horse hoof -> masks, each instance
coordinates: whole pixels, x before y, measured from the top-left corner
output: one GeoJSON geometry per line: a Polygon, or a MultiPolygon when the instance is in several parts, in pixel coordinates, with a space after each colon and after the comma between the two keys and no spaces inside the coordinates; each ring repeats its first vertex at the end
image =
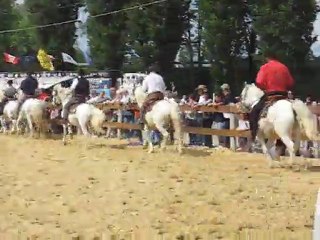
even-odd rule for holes
{"type": "Polygon", "coordinates": [[[281,166],[280,162],[276,161],[274,161],[269,164],[269,168],[273,169],[276,168],[280,168],[281,166]]]}

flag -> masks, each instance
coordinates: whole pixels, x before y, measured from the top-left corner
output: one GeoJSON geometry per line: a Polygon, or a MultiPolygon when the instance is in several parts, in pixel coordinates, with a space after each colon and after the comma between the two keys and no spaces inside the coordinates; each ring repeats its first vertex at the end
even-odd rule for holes
{"type": "Polygon", "coordinates": [[[54,69],[51,58],[49,56],[43,49],[39,49],[37,56],[39,62],[42,68],[48,70],[53,71],[54,69]]]}
{"type": "Polygon", "coordinates": [[[37,62],[37,57],[34,55],[28,55],[26,56],[21,56],[20,59],[20,64],[25,67],[27,67],[32,64],[36,62],[37,62]]]}
{"type": "Polygon", "coordinates": [[[15,65],[19,63],[20,62],[20,58],[18,57],[16,57],[7,53],[3,53],[4,55],[4,61],[8,63],[14,64],[15,65]]]}
{"type": "Polygon", "coordinates": [[[51,60],[55,60],[55,57],[51,56],[53,55],[48,55],[51,60]]]}
{"type": "Polygon", "coordinates": [[[78,63],[69,55],[65,53],[62,53],[62,56],[63,62],[67,62],[75,65],[78,65],[78,63]]]}

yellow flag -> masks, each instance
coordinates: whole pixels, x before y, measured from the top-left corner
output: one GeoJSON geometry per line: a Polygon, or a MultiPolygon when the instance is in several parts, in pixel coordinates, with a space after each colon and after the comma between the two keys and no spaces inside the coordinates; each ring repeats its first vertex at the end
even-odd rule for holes
{"type": "Polygon", "coordinates": [[[43,49],[39,49],[37,56],[37,57],[42,68],[48,70],[53,71],[54,69],[54,65],[53,67],[52,61],[50,57],[43,49]]]}

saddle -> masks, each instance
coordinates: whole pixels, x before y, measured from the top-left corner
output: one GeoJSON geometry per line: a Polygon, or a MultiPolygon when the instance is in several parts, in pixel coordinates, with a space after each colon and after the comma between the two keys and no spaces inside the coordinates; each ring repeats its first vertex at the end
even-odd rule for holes
{"type": "Polygon", "coordinates": [[[164,97],[163,93],[159,92],[155,92],[150,94],[149,94],[144,104],[144,108],[146,113],[152,110],[153,106],[159,101],[163,100],[164,98],[164,97]]]}
{"type": "Polygon", "coordinates": [[[69,109],[69,113],[71,114],[75,114],[76,112],[77,107],[81,104],[83,103],[75,103],[71,105],[69,109]]]}
{"type": "Polygon", "coordinates": [[[85,97],[84,97],[80,95],[75,95],[74,98],[75,101],[73,102],[72,103],[69,108],[69,113],[75,114],[73,113],[75,113],[78,106],[84,103],[85,103],[85,97]]]}
{"type": "Polygon", "coordinates": [[[286,100],[289,98],[286,96],[282,95],[278,94],[280,95],[275,95],[267,96],[266,99],[265,104],[260,114],[260,118],[265,118],[267,115],[268,109],[275,103],[280,100],[286,100]]]}

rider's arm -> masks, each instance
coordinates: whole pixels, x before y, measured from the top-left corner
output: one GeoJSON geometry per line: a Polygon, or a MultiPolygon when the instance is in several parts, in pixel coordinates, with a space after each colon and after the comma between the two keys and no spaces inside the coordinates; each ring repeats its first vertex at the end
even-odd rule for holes
{"type": "Polygon", "coordinates": [[[26,80],[23,80],[20,85],[20,89],[23,90],[25,89],[25,84],[26,86],[25,81],[26,80]]]}
{"type": "Polygon", "coordinates": [[[161,85],[162,85],[161,87],[163,94],[166,90],[166,86],[164,81],[162,77],[162,80],[161,85]]]}
{"type": "Polygon", "coordinates": [[[71,91],[74,91],[78,83],[78,78],[75,78],[72,83],[71,87],[70,88],[71,91]]]}
{"type": "Polygon", "coordinates": [[[142,88],[143,92],[147,92],[148,88],[148,86],[147,82],[149,78],[148,79],[148,75],[144,80],[142,84],[142,88]]]}
{"type": "Polygon", "coordinates": [[[256,82],[257,87],[258,87],[263,90],[267,89],[266,88],[266,70],[264,66],[262,66],[259,71],[257,75],[256,82]]]}

